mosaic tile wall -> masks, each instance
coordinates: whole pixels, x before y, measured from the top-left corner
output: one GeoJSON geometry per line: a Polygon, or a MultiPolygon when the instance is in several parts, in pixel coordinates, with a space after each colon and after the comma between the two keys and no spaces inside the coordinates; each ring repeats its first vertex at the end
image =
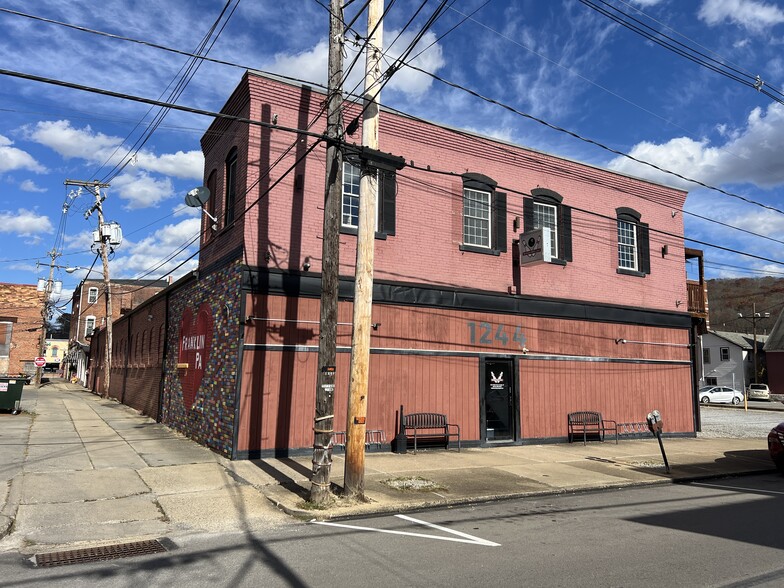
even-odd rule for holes
{"type": "Polygon", "coordinates": [[[170,300],[167,337],[168,341],[161,415],[161,422],[200,443],[226,456],[231,457],[233,442],[235,412],[237,365],[240,340],[240,326],[239,322],[241,275],[239,260],[209,275],[203,275],[172,295],[170,300]],[[192,407],[186,407],[183,402],[183,392],[180,379],[182,375],[177,369],[181,321],[184,310],[190,308],[195,317],[200,305],[205,302],[210,303],[213,319],[213,334],[210,352],[205,364],[205,370],[192,407]]]}

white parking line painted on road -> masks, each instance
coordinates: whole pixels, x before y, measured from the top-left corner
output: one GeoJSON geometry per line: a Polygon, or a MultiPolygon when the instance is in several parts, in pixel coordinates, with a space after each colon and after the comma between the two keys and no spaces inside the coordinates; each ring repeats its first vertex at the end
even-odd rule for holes
{"type": "Polygon", "coordinates": [[[496,543],[465,533],[449,529],[445,527],[417,519],[404,515],[394,515],[397,517],[418,524],[433,528],[455,536],[442,536],[419,533],[372,528],[325,521],[311,521],[316,524],[363,531],[367,531],[398,535],[432,539],[455,542],[465,543],[491,547],[500,546],[500,544],[496,543]]]}
{"type": "Polygon", "coordinates": [[[757,493],[775,495],[784,495],[784,491],[780,491],[760,489],[740,487],[724,485],[703,483],[698,482],[694,482],[690,485],[712,488],[733,490],[738,491],[743,491],[753,493],[757,493]]]}

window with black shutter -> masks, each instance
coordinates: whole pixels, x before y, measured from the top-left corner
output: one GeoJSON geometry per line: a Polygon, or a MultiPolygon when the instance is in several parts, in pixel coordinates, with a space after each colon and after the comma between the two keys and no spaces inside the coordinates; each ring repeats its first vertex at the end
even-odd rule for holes
{"type": "Polygon", "coordinates": [[[497,190],[497,183],[489,177],[476,173],[467,173],[462,175],[463,185],[462,214],[463,226],[460,250],[495,255],[507,251],[507,199],[506,194],[497,190]]]}
{"type": "MultiPolygon", "coordinates": [[[[396,199],[397,193],[396,174],[395,170],[377,169],[378,195],[376,199],[376,220],[375,237],[380,240],[396,234],[396,199]]],[[[341,209],[341,233],[356,235],[358,227],[360,188],[360,168],[352,163],[344,161],[343,174],[343,189],[341,209]]]]}
{"type": "Polygon", "coordinates": [[[541,228],[549,228],[551,237],[551,249],[553,256],[551,263],[563,265],[573,260],[572,251],[572,232],[571,207],[563,204],[563,196],[551,190],[542,188],[536,188],[531,191],[531,198],[523,198],[523,212],[524,230],[529,231],[541,228]]]}
{"type": "Polygon", "coordinates": [[[616,209],[617,219],[618,274],[631,275],[643,277],[650,273],[650,257],[649,228],[647,224],[641,222],[641,214],[632,208],[621,207],[616,209]]]}

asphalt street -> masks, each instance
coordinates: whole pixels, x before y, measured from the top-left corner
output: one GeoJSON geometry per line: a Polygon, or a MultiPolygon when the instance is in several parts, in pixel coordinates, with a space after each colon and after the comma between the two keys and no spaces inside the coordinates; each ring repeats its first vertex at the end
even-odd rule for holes
{"type": "Polygon", "coordinates": [[[23,586],[44,583],[48,586],[203,586],[315,587],[320,586],[416,586],[439,587],[470,586],[780,586],[784,580],[781,552],[784,547],[784,477],[772,474],[690,483],[504,501],[471,506],[335,522],[303,522],[277,528],[263,535],[247,533],[180,537],[167,554],[49,569],[36,569],[18,554],[0,555],[0,570],[4,586],[23,586]]]}

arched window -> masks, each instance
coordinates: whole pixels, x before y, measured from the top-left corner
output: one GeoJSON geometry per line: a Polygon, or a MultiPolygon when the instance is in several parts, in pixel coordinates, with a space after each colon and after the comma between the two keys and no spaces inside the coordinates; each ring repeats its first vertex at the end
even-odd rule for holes
{"type": "Polygon", "coordinates": [[[462,215],[462,243],[459,247],[461,251],[468,251],[498,255],[507,250],[506,237],[506,216],[506,193],[497,191],[497,181],[478,173],[465,173],[462,177],[463,182],[462,215]]]}
{"type": "Polygon", "coordinates": [[[207,183],[206,185],[209,191],[210,195],[205,205],[205,209],[208,215],[203,215],[205,224],[204,235],[204,240],[207,241],[212,237],[213,232],[211,228],[213,224],[213,220],[209,217],[215,217],[215,201],[217,196],[216,192],[217,188],[217,170],[212,170],[208,177],[207,183]]]}
{"type": "Polygon", "coordinates": [[[226,160],[226,167],[225,176],[226,184],[224,204],[224,226],[231,224],[235,218],[235,208],[237,193],[237,147],[231,149],[226,160]]]}
{"type": "Polygon", "coordinates": [[[643,276],[650,273],[649,230],[647,224],[641,222],[641,214],[632,208],[621,207],[616,209],[617,219],[618,259],[618,273],[643,276]]]}
{"type": "Polygon", "coordinates": [[[91,337],[95,329],[96,325],[96,316],[90,315],[85,317],[85,329],[84,334],[85,338],[91,337]]]}
{"type": "Polygon", "coordinates": [[[572,245],[571,208],[563,204],[563,197],[556,192],[545,188],[536,188],[531,191],[532,198],[524,198],[523,203],[524,230],[528,231],[541,228],[546,228],[550,230],[552,263],[559,263],[563,265],[567,262],[572,261],[572,245]]]}

